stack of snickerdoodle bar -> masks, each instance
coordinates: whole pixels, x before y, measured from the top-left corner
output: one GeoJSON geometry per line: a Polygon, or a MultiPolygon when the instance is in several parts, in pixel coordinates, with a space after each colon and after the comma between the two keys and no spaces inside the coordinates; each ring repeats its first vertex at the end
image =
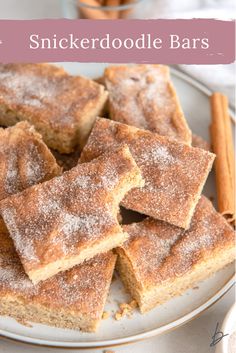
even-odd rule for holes
{"type": "Polygon", "coordinates": [[[0,124],[6,128],[0,128],[0,314],[11,316],[22,321],[38,322],[58,327],[95,331],[100,323],[109,289],[115,264],[123,282],[140,307],[141,312],[145,312],[194,286],[196,282],[205,278],[234,260],[234,231],[201,193],[216,156],[205,149],[192,146],[192,134],[186,121],[173,85],[170,80],[168,67],[158,65],[141,65],[108,67],[105,71],[103,80],[105,87],[89,79],[68,75],[63,69],[47,64],[9,64],[0,66],[0,124]],[[120,221],[120,206],[143,214],[142,222],[123,225],[120,221]],[[111,119],[100,118],[106,109],[111,119]]]}

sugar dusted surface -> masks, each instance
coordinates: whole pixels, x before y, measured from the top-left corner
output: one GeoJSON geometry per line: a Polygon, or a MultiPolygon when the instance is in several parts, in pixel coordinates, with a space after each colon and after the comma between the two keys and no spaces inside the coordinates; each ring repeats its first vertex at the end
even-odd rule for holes
{"type": "Polygon", "coordinates": [[[46,127],[52,129],[65,128],[74,131],[80,121],[82,116],[92,106],[97,103],[103,93],[103,87],[90,80],[82,77],[70,76],[62,69],[53,65],[37,64],[2,64],[0,67],[0,103],[6,105],[10,109],[18,112],[18,114],[24,116],[34,123],[36,127],[41,127],[41,123],[46,127]]]}
{"type": "Polygon", "coordinates": [[[202,150],[185,145],[156,134],[123,124],[105,119],[99,118],[95,124],[87,144],[82,152],[81,161],[88,161],[94,158],[113,147],[125,143],[129,146],[130,150],[140,169],[145,180],[145,187],[132,189],[125,197],[122,203],[124,207],[156,218],[184,228],[188,227],[191,217],[191,213],[195,206],[200,195],[201,189],[212,165],[214,155],[202,150]]]}
{"type": "Polygon", "coordinates": [[[14,247],[12,240],[10,239],[6,229],[2,227],[0,222],[0,240],[1,244],[0,261],[0,293],[4,288],[14,291],[19,291],[34,292],[32,283],[27,276],[23,270],[22,266],[16,253],[14,247]]]}
{"type": "Polygon", "coordinates": [[[103,304],[108,291],[114,267],[115,257],[111,252],[97,256],[96,258],[63,273],[57,275],[37,285],[34,286],[24,271],[21,263],[16,253],[11,240],[7,234],[0,231],[1,248],[0,261],[0,298],[8,295],[22,299],[25,303],[36,304],[40,304],[49,309],[78,310],[79,314],[84,314],[88,316],[97,319],[101,316],[103,308],[103,304]]]}
{"type": "Polygon", "coordinates": [[[105,81],[109,94],[110,112],[112,119],[126,124],[153,131],[161,135],[168,136],[180,141],[191,144],[191,133],[188,127],[169,76],[169,71],[168,67],[160,65],[133,65],[129,66],[110,67],[105,70],[105,81]]]}
{"type": "Polygon", "coordinates": [[[55,159],[42,140],[40,135],[35,132],[34,128],[25,122],[21,122],[10,128],[4,129],[0,129],[0,200],[5,198],[10,195],[14,194],[23,190],[26,188],[49,179],[60,173],[60,169],[55,159]]]}
{"type": "Polygon", "coordinates": [[[28,189],[22,193],[5,200],[0,205],[1,213],[20,256],[26,272],[40,268],[59,259],[69,258],[80,253],[83,249],[111,238],[123,232],[117,220],[118,204],[124,193],[124,189],[129,189],[140,184],[137,177],[141,179],[140,173],[127,147],[122,147],[91,162],[80,165],[47,182],[28,189]]]}
{"type": "Polygon", "coordinates": [[[193,266],[205,260],[213,255],[216,250],[219,254],[226,248],[234,246],[234,233],[232,229],[221,215],[216,212],[209,200],[202,196],[196,208],[192,221],[190,229],[186,231],[163,222],[149,218],[147,218],[142,222],[124,226],[124,230],[129,234],[129,238],[121,247],[131,262],[136,278],[140,281],[142,286],[147,287],[151,285],[156,285],[168,280],[181,276],[192,269],[193,266]]]}

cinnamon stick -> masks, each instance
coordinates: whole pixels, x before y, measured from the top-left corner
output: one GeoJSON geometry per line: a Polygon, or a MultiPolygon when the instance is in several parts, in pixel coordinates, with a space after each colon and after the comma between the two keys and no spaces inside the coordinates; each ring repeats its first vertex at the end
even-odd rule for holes
{"type": "MultiPolygon", "coordinates": [[[[83,17],[89,19],[109,19],[109,18],[108,14],[104,13],[106,12],[99,9],[95,9],[84,7],[80,7],[78,4],[80,12],[83,17]]],[[[84,3],[84,4],[97,7],[101,6],[98,0],[80,0],[80,2],[84,3]]]]}
{"type": "MultiPolygon", "coordinates": [[[[106,0],[105,5],[108,6],[119,6],[121,4],[121,0],[106,0]]],[[[119,11],[115,10],[111,11],[108,11],[108,15],[110,18],[111,19],[115,19],[119,18],[119,11]]]]}
{"type": "Polygon", "coordinates": [[[235,222],[235,183],[234,149],[231,126],[231,122],[228,110],[228,101],[227,97],[220,93],[214,93],[211,97],[211,102],[212,122],[210,128],[211,137],[213,152],[216,154],[215,167],[217,194],[218,206],[219,212],[222,213],[229,222],[235,222]]]}
{"type": "MultiPolygon", "coordinates": [[[[125,10],[124,10],[120,12],[120,18],[124,18],[123,19],[128,17],[132,11],[132,8],[130,8],[125,10]]],[[[131,4],[136,2],[136,0],[123,0],[122,3],[122,5],[126,5],[131,4]]]]}

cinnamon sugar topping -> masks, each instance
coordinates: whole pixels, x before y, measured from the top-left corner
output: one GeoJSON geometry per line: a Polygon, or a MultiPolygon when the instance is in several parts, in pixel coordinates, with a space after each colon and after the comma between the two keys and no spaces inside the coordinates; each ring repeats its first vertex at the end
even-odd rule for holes
{"type": "Polygon", "coordinates": [[[0,78],[1,82],[0,89],[2,99],[4,99],[12,107],[16,107],[24,112],[33,109],[35,114],[40,114],[47,126],[49,121],[57,126],[65,126],[76,124],[76,118],[75,109],[83,109],[87,99],[94,100],[99,94],[100,86],[92,81],[81,77],[71,76],[66,73],[63,69],[53,65],[35,64],[9,64],[0,66],[0,78]],[[45,111],[48,112],[46,121],[45,111]],[[76,100],[74,95],[77,95],[76,100]]]}
{"type": "Polygon", "coordinates": [[[76,266],[71,270],[59,274],[37,285],[33,284],[25,273],[18,257],[14,249],[13,245],[9,246],[8,234],[0,234],[2,249],[0,256],[0,294],[7,293],[10,295],[15,295],[20,298],[23,297],[25,301],[30,300],[31,303],[46,305],[48,309],[55,307],[72,308],[76,308],[80,313],[84,313],[94,318],[98,318],[102,313],[104,303],[113,271],[115,260],[115,256],[111,252],[97,256],[97,257],[85,263],[81,266],[76,266]]]}
{"type": "Polygon", "coordinates": [[[106,119],[98,118],[93,128],[87,144],[82,152],[80,162],[89,161],[108,150],[124,143],[128,145],[135,160],[140,169],[145,180],[145,186],[142,188],[136,188],[132,190],[127,194],[122,202],[123,207],[139,212],[184,228],[188,228],[190,223],[191,217],[201,192],[203,186],[210,170],[214,159],[214,155],[202,150],[188,146],[150,132],[106,119]]]}
{"type": "Polygon", "coordinates": [[[191,133],[186,122],[175,92],[170,80],[168,67],[160,65],[145,65],[120,66],[108,67],[105,71],[105,83],[109,93],[110,113],[113,120],[140,128],[150,130],[164,136],[168,136],[182,142],[191,143],[191,133]]]}
{"type": "Polygon", "coordinates": [[[38,131],[42,134],[44,140],[48,146],[63,153],[72,153],[78,146],[82,147],[86,140],[89,132],[97,115],[101,112],[105,103],[107,96],[103,86],[93,81],[83,77],[69,75],[62,69],[54,65],[44,64],[0,64],[0,104],[1,108],[0,125],[7,126],[16,122],[26,120],[33,124],[38,131]]]}
{"type": "Polygon", "coordinates": [[[93,244],[117,238],[117,245],[121,242],[120,237],[126,238],[117,220],[118,204],[124,193],[134,186],[141,185],[141,175],[127,147],[122,147],[88,163],[79,165],[61,176],[39,185],[34,186],[17,195],[4,200],[0,203],[1,213],[3,217],[27,273],[33,270],[40,269],[46,265],[58,260],[78,255],[93,244]]]}
{"type": "Polygon", "coordinates": [[[43,142],[40,135],[36,133],[33,127],[26,122],[21,122],[10,128],[4,129],[0,129],[0,200],[25,189],[26,188],[49,179],[60,173],[60,167],[56,164],[56,160],[43,142]]]}
{"type": "Polygon", "coordinates": [[[200,261],[208,256],[209,252],[213,253],[215,249],[223,247],[227,244],[234,245],[234,232],[222,216],[215,211],[209,200],[202,196],[197,206],[192,221],[191,226],[187,232],[163,222],[148,218],[139,223],[124,226],[124,230],[129,234],[129,238],[121,247],[125,252],[130,260],[134,269],[136,278],[145,286],[154,285],[184,274],[200,261]]]}

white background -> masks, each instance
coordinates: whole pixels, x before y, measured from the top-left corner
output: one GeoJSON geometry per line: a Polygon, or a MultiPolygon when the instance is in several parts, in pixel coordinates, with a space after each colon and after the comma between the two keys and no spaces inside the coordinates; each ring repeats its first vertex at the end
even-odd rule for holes
{"type": "MultiPolygon", "coordinates": [[[[193,353],[213,353],[215,348],[210,347],[211,337],[213,335],[217,321],[221,324],[224,317],[234,301],[234,291],[232,288],[221,300],[194,320],[170,333],[141,342],[127,346],[110,348],[116,353],[193,353]]],[[[63,14],[60,0],[0,0],[0,18],[20,19],[45,18],[53,18],[63,17],[63,14]]],[[[45,348],[40,348],[13,342],[0,338],[0,353],[27,353],[62,352],[60,353],[68,352],[68,350],[57,350],[45,348]]],[[[105,352],[105,350],[86,350],[87,353],[99,352],[97,353],[105,352]]],[[[75,352],[78,350],[72,350],[75,352]]]]}

